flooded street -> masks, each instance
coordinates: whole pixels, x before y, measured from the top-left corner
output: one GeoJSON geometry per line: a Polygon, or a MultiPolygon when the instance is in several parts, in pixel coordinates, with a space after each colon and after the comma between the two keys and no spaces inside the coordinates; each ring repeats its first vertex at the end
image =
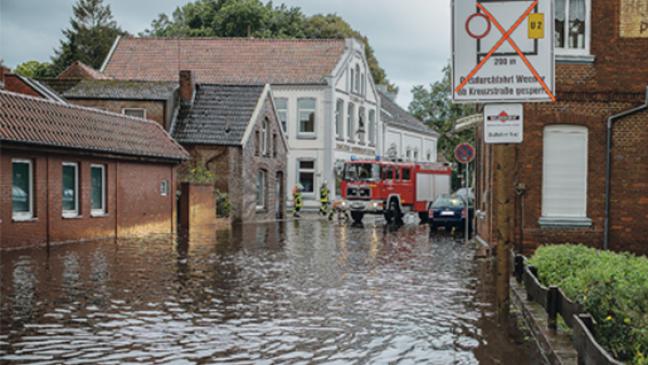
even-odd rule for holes
{"type": "Polygon", "coordinates": [[[1,298],[0,361],[23,363],[168,363],[187,364],[218,363],[262,364],[287,363],[318,363],[533,364],[528,346],[510,337],[506,328],[499,327],[494,316],[494,299],[489,264],[473,259],[474,251],[442,232],[430,236],[428,226],[408,225],[393,231],[374,224],[359,228],[312,220],[297,222],[257,225],[177,244],[169,238],[97,242],[4,253],[1,260],[1,298]]]}

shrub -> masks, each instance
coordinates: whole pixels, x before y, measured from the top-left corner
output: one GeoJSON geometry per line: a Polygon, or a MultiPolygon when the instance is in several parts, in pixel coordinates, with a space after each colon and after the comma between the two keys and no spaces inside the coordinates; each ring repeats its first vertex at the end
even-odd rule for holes
{"type": "Polygon", "coordinates": [[[618,359],[640,365],[648,365],[648,258],[597,250],[579,245],[553,245],[540,247],[530,260],[530,264],[538,268],[539,280],[545,285],[553,285],[561,287],[566,295],[582,305],[585,310],[592,315],[596,322],[595,333],[598,342],[618,359]]]}
{"type": "Polygon", "coordinates": [[[182,181],[187,182],[199,184],[213,184],[216,178],[214,174],[204,166],[199,165],[192,168],[187,171],[181,178],[182,181]]]}

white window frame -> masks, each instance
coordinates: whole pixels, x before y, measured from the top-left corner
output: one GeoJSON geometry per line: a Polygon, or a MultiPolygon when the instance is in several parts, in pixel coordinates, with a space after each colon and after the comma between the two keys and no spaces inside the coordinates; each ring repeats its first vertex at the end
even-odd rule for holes
{"type": "Polygon", "coordinates": [[[315,139],[317,135],[317,99],[314,97],[303,97],[297,99],[297,139],[315,139]],[[306,132],[302,131],[302,126],[301,113],[303,112],[312,112],[314,116],[313,121],[313,132],[306,132]],[[314,102],[314,106],[312,109],[308,108],[301,108],[299,102],[303,100],[311,100],[314,102]]]}
{"type": "Polygon", "coordinates": [[[277,97],[279,98],[274,98],[275,102],[275,106],[280,101],[285,101],[285,107],[281,108],[277,107],[277,113],[279,117],[279,121],[282,127],[284,133],[288,138],[288,119],[289,103],[289,99],[285,97],[277,97]],[[281,119],[282,113],[284,116],[285,121],[281,119]]]}
{"type": "Polygon", "coordinates": [[[62,209],[62,216],[65,218],[70,218],[79,217],[80,213],[79,206],[80,208],[79,193],[79,164],[75,162],[63,162],[61,172],[61,184],[63,180],[63,167],[74,167],[75,174],[75,178],[74,185],[75,189],[74,193],[75,197],[75,208],[72,210],[68,210],[62,209]]]}
{"type": "Polygon", "coordinates": [[[350,84],[349,91],[352,92],[354,91],[355,85],[355,72],[354,67],[351,67],[350,72],[350,84]]]}
{"type": "Polygon", "coordinates": [[[90,182],[91,187],[90,191],[91,203],[91,216],[101,216],[106,214],[106,166],[102,164],[91,164],[90,169],[90,182]],[[92,198],[93,194],[92,187],[92,173],[93,169],[97,169],[97,168],[101,170],[101,179],[102,183],[101,190],[101,203],[102,209],[96,209],[92,208],[92,198]]]}
{"type": "Polygon", "coordinates": [[[259,169],[257,172],[257,180],[256,182],[258,186],[260,176],[262,177],[261,190],[257,185],[257,194],[261,193],[262,202],[261,206],[258,204],[259,196],[256,196],[256,211],[262,211],[266,210],[267,202],[267,171],[263,169],[259,169]]]}
{"type": "Polygon", "coordinates": [[[557,56],[590,56],[591,28],[591,0],[584,0],[586,9],[585,18],[584,48],[569,48],[568,44],[570,13],[570,0],[565,0],[565,23],[564,27],[565,47],[560,47],[556,46],[555,51],[557,56]]]}
{"type": "Polygon", "coordinates": [[[360,106],[358,110],[358,117],[357,119],[358,123],[356,133],[358,137],[357,139],[358,143],[364,145],[366,141],[367,136],[366,134],[368,126],[367,125],[367,112],[365,106],[360,106]],[[364,132],[360,133],[361,129],[364,132]]]}
{"type": "Polygon", "coordinates": [[[541,208],[542,216],[540,220],[541,225],[546,225],[587,226],[591,225],[591,221],[587,216],[588,194],[588,169],[589,147],[589,130],[587,127],[578,125],[549,125],[544,128],[543,135],[543,164],[542,195],[541,208]],[[585,155],[581,156],[584,162],[583,171],[583,180],[577,183],[583,187],[582,197],[583,201],[582,211],[574,214],[566,215],[559,215],[552,212],[546,199],[548,195],[548,179],[547,138],[549,134],[554,132],[566,133],[581,134],[584,139],[585,150],[583,151],[585,155]]]}
{"type": "Polygon", "coordinates": [[[347,142],[351,143],[355,142],[355,124],[356,106],[352,101],[347,104],[347,121],[346,126],[347,142]]]}
{"type": "MultiPolygon", "coordinates": [[[[12,159],[12,190],[13,188],[13,163],[23,163],[28,165],[29,171],[28,187],[29,191],[28,193],[29,199],[29,212],[14,212],[12,207],[12,219],[15,221],[21,221],[32,220],[34,217],[34,183],[33,179],[34,175],[33,166],[33,161],[28,159],[12,159]]],[[[12,198],[12,206],[13,204],[13,196],[12,198]]]]}
{"type": "Polygon", "coordinates": [[[361,79],[361,74],[360,65],[358,64],[356,64],[355,69],[355,87],[353,91],[357,94],[361,93],[360,92],[361,86],[360,87],[361,79]]]}
{"type": "Polygon", "coordinates": [[[295,185],[300,184],[301,181],[300,176],[302,172],[308,173],[312,172],[313,176],[313,192],[303,192],[304,195],[311,196],[315,196],[317,189],[317,162],[315,158],[302,158],[298,159],[297,158],[297,162],[296,169],[297,167],[296,181],[295,185]],[[301,169],[301,162],[313,162],[313,168],[307,168],[301,169]]]}
{"type": "Polygon", "coordinates": [[[143,112],[143,116],[142,119],[147,119],[147,109],[145,108],[122,108],[122,114],[130,117],[137,118],[139,117],[137,117],[129,115],[126,114],[127,111],[141,111],[143,112]]]}
{"type": "Polygon", "coordinates": [[[169,195],[169,180],[165,179],[163,179],[160,183],[159,187],[160,191],[160,196],[164,196],[165,197],[169,195]]]}
{"type": "Polygon", "coordinates": [[[268,156],[268,123],[267,119],[262,120],[261,133],[261,155],[264,156],[268,156]]]}
{"type": "Polygon", "coordinates": [[[345,104],[344,99],[338,98],[336,102],[335,122],[336,134],[336,139],[341,140],[344,138],[344,118],[345,104]]]}
{"type": "Polygon", "coordinates": [[[376,144],[377,137],[376,118],[376,110],[374,109],[370,109],[368,113],[368,137],[370,146],[375,146],[376,144]]]}

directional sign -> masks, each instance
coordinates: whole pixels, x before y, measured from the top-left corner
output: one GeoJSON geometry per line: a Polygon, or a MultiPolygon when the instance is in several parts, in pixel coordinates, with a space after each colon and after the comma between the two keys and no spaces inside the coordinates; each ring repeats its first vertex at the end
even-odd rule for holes
{"type": "Polygon", "coordinates": [[[554,21],[553,0],[453,0],[453,102],[512,102],[555,101],[554,71],[554,21]]]}
{"type": "Polygon", "coordinates": [[[476,153],[474,148],[471,144],[463,143],[465,144],[460,144],[456,147],[454,152],[456,160],[460,163],[464,164],[468,164],[474,160],[476,153]]]}
{"type": "Polygon", "coordinates": [[[488,144],[519,143],[523,141],[523,104],[487,104],[484,108],[484,142],[488,144]]]}

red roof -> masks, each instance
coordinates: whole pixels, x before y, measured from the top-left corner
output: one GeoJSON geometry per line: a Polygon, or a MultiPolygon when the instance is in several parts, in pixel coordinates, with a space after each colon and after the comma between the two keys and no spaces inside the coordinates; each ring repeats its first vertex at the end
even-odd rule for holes
{"type": "Polygon", "coordinates": [[[346,43],[344,39],[327,40],[277,39],[221,38],[148,38],[123,37],[118,39],[102,70],[104,74],[115,79],[161,81],[177,81],[180,70],[194,70],[197,82],[206,83],[233,84],[320,84],[325,82],[324,78],[331,74],[344,53],[346,43]]]}
{"type": "Polygon", "coordinates": [[[111,79],[100,72],[89,66],[85,64],[80,61],[76,61],[59,74],[57,78],[62,80],[65,79],[83,79],[102,80],[111,79]]]}
{"type": "Polygon", "coordinates": [[[61,103],[4,91],[0,91],[0,141],[30,145],[45,146],[139,157],[174,160],[185,160],[189,157],[186,151],[170,137],[168,133],[158,124],[154,122],[99,110],[61,103]]]}

